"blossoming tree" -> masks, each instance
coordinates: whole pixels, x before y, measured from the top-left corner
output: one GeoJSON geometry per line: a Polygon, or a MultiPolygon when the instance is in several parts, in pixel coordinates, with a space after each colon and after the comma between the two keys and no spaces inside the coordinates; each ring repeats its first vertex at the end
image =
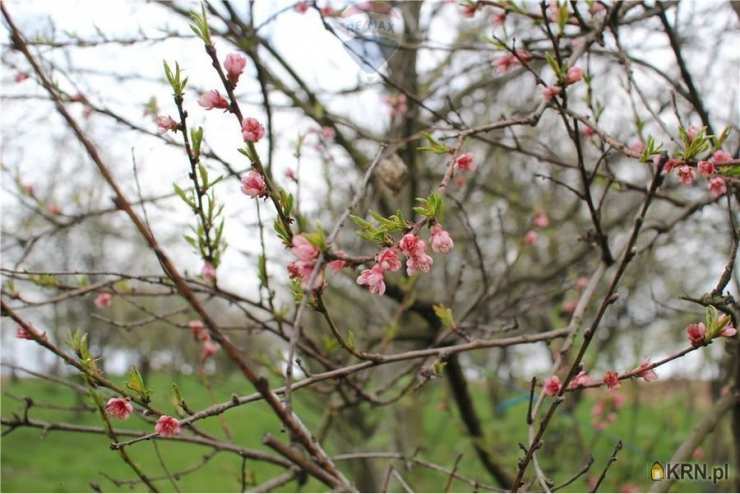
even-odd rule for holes
{"type": "MultiPolygon", "coordinates": [[[[26,428],[104,435],[135,478],[113,479],[111,485],[171,491],[187,476],[208,475],[209,455],[194,467],[173,472],[157,443],[190,444],[242,459],[236,488],[264,491],[311,482],[318,489],[349,491],[411,490],[421,474],[426,490],[556,491],[578,482],[596,491],[605,482],[626,437],[616,437],[610,457],[592,458],[579,433],[564,437],[568,430],[609,430],[625,406],[625,388],[648,389],[692,362],[715,367],[691,372],[718,385],[694,432],[680,438],[671,462],[687,461],[711,430],[730,418],[735,459],[740,457],[740,363],[737,339],[737,202],[740,197],[737,120],[736,56],[723,52],[737,29],[736,5],[722,3],[697,13],[698,5],[639,2],[379,2],[154,2],[143,7],[168,21],[167,29],[137,29],[134,37],[34,33],[8,0],[0,3],[11,49],[3,56],[11,113],[33,104],[56,116],[35,125],[36,134],[61,126],[65,140],[56,144],[85,168],[53,185],[27,159],[38,151],[30,136],[13,137],[5,122],[4,198],[2,288],[3,337],[36,353],[47,352],[65,366],[42,372],[2,353],[7,368],[73,388],[97,419],[95,427],[40,419],[29,396],[21,412],[2,414],[6,434],[26,428]],[[524,396],[514,444],[491,436],[495,421],[476,398],[487,385],[497,411],[506,386],[524,396]],[[430,407],[423,397],[442,392],[460,453],[447,451],[435,462],[423,456],[440,439],[420,426],[430,407]],[[139,74],[97,73],[65,63],[65,56],[112,47],[132,53],[139,74]],[[315,36],[347,52],[360,76],[350,84],[327,82],[324,53],[292,54],[315,36]],[[176,384],[169,392],[150,387],[151,368],[198,375],[210,404],[196,409],[176,384]],[[264,405],[277,426],[248,439],[229,432],[230,411],[264,405]],[[91,268],[76,254],[61,260],[50,254],[63,232],[74,232],[74,252],[87,253],[103,238],[119,236],[114,247],[100,250],[91,268]],[[682,38],[695,28],[719,43],[709,68],[698,62],[701,42],[682,38]],[[218,399],[209,380],[234,371],[240,376],[232,396],[218,399]],[[592,420],[574,424],[559,421],[590,399],[592,420]],[[166,59],[153,70],[139,65],[151,45],[166,59]],[[137,460],[144,442],[154,443],[158,464],[137,460]],[[246,464],[270,467],[271,476],[251,482],[246,464]],[[115,373],[115,357],[128,361],[125,377],[115,373]],[[575,464],[557,459],[575,449],[581,456],[575,464]],[[87,78],[106,78],[98,91],[87,78]],[[66,306],[67,317],[49,317],[66,306]]],[[[646,488],[644,478],[608,485],[646,488]]]]}

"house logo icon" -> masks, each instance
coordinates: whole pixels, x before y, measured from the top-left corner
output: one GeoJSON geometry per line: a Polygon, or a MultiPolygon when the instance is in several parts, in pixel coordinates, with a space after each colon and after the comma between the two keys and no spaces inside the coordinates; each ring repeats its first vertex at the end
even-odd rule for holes
{"type": "Polygon", "coordinates": [[[653,481],[659,481],[665,479],[665,472],[663,467],[660,462],[656,461],[653,464],[650,470],[650,476],[653,481]]]}

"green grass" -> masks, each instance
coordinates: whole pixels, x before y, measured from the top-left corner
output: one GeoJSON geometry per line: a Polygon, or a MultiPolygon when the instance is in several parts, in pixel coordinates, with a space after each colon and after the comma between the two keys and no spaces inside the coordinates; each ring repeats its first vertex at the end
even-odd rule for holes
{"type": "MultiPolygon", "coordinates": [[[[610,470],[601,490],[618,491],[627,483],[649,489],[648,469],[654,460],[666,461],[702,413],[687,409],[685,400],[679,397],[635,405],[631,384],[626,384],[624,392],[630,399],[613,424],[602,432],[591,428],[591,395],[571,413],[561,407],[546,437],[545,446],[538,456],[545,472],[557,472],[553,480],[558,484],[579,470],[592,451],[595,461],[587,477],[599,475],[619,438],[625,443],[616,463],[610,470]]],[[[2,440],[2,492],[28,491],[89,492],[92,481],[105,491],[131,491],[130,486],[116,486],[102,474],[118,479],[134,479],[135,475],[108,446],[109,441],[106,436],[53,431],[46,434],[38,429],[17,429],[2,440]]],[[[490,484],[495,484],[480,466],[453,403],[448,396],[443,378],[431,382],[422,392],[403,399],[393,407],[363,409],[377,425],[376,432],[359,444],[339,446],[331,434],[326,446],[330,454],[351,450],[374,451],[395,451],[398,447],[394,437],[399,428],[392,426],[399,412],[410,418],[403,426],[411,442],[416,438],[425,438],[420,457],[450,467],[459,452],[464,455],[459,467],[460,472],[490,484]]],[[[526,440],[526,399],[514,404],[501,413],[494,412],[482,386],[473,385],[476,404],[486,432],[486,442],[496,458],[513,472],[520,452],[515,444],[526,440]]],[[[287,441],[277,420],[263,404],[257,403],[232,409],[223,416],[235,444],[254,449],[265,449],[260,442],[266,432],[287,441]]],[[[232,492],[239,491],[242,463],[237,455],[219,452],[205,467],[178,480],[180,490],[188,492],[232,492]]],[[[23,404],[9,396],[32,397],[38,404],[79,405],[72,390],[35,379],[3,382],[2,416],[7,417],[23,410],[23,404]]],[[[195,377],[180,376],[178,383],[191,408],[200,409],[215,401],[226,401],[233,393],[246,394],[252,391],[237,375],[218,382],[212,376],[213,400],[195,377]]],[[[197,464],[210,448],[160,441],[159,448],[169,470],[176,472],[197,464]]],[[[96,414],[34,408],[30,417],[40,420],[100,426],[100,419],[96,414]]],[[[418,468],[403,472],[404,478],[418,491],[437,491],[443,489],[447,479],[444,475],[418,468]]],[[[148,475],[159,478],[163,473],[151,442],[143,442],[128,448],[129,453],[148,475]]],[[[306,402],[307,393],[300,391],[296,393],[295,409],[313,431],[317,430],[326,409],[320,401],[311,397],[312,406],[306,402]]],[[[725,463],[729,456],[725,421],[719,431],[704,444],[708,463],[725,463]]],[[[156,374],[151,379],[155,407],[175,413],[170,398],[170,377],[156,374]]],[[[279,469],[263,463],[247,461],[249,476],[259,483],[279,474],[279,469]]],[[[202,428],[220,437],[224,437],[221,419],[214,416],[199,423],[202,428]]],[[[673,490],[706,491],[718,488],[706,482],[680,482],[673,490]]],[[[151,425],[136,416],[120,426],[131,429],[151,431],[151,425]]],[[[581,491],[589,488],[583,478],[571,485],[566,491],[581,491]]],[[[326,490],[312,479],[303,489],[307,491],[326,490]]],[[[381,476],[389,462],[375,460],[376,470],[381,476]]],[[[162,491],[173,491],[168,480],[155,482],[162,491]]],[[[451,490],[471,490],[465,484],[454,482],[451,490]]],[[[282,491],[295,491],[298,485],[290,483],[282,491]]],[[[719,490],[732,491],[732,484],[719,485],[719,490]]]]}

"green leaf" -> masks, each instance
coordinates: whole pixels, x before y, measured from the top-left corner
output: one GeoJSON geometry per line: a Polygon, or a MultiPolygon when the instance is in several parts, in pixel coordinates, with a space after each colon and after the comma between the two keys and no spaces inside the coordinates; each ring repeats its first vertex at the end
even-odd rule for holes
{"type": "Polygon", "coordinates": [[[436,154],[446,154],[451,152],[450,148],[436,140],[430,133],[425,132],[423,135],[430,144],[427,146],[417,147],[417,150],[422,151],[429,151],[436,154]]]}
{"type": "Polygon", "coordinates": [[[266,257],[261,254],[258,258],[258,274],[261,286],[267,286],[267,278],[266,261],[266,257]]]}
{"type": "Polygon", "coordinates": [[[733,165],[731,166],[722,166],[718,168],[719,174],[730,177],[740,177],[740,165],[733,165]]]}
{"type": "Polygon", "coordinates": [[[556,75],[558,80],[564,79],[564,73],[556,58],[549,52],[545,52],[545,57],[546,61],[556,75]]]}
{"type": "MultiPolygon", "coordinates": [[[[191,129],[191,134],[192,148],[194,156],[195,161],[199,161],[200,159],[201,146],[204,132],[202,127],[198,127],[197,129],[191,129]]],[[[207,186],[207,180],[206,183],[207,186]]]]}
{"type": "Polygon", "coordinates": [[[150,401],[151,391],[145,386],[143,378],[138,370],[135,366],[132,366],[130,370],[128,378],[127,387],[138,395],[142,401],[146,402],[150,401]]]}
{"type": "Polygon", "coordinates": [[[455,325],[452,310],[446,307],[442,304],[437,304],[433,306],[433,308],[435,314],[440,320],[442,324],[445,329],[450,329],[455,327],[455,325]]]}
{"type": "Polygon", "coordinates": [[[208,25],[205,3],[201,3],[201,12],[200,14],[193,12],[190,15],[192,21],[191,28],[196,35],[207,45],[211,45],[210,31],[208,25]]]}

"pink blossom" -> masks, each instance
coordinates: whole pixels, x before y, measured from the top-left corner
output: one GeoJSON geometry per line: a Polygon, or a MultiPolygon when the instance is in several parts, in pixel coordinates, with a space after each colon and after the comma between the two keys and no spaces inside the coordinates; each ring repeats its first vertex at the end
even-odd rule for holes
{"type": "Polygon", "coordinates": [[[694,169],[687,165],[685,165],[678,168],[678,176],[681,183],[685,185],[691,185],[695,178],[695,173],[694,169]]]}
{"type": "Polygon", "coordinates": [[[702,160],[697,164],[697,168],[700,174],[704,177],[708,177],[716,173],[717,169],[714,163],[710,161],[702,160]]]}
{"type": "Polygon", "coordinates": [[[244,142],[257,142],[263,138],[265,134],[265,130],[258,120],[254,118],[249,117],[245,118],[242,124],[242,134],[244,142]]]}
{"type": "Polygon", "coordinates": [[[108,400],[105,406],[105,410],[108,415],[120,420],[126,420],[133,411],[133,406],[127,398],[115,397],[108,400]]]}
{"type": "Polygon", "coordinates": [[[469,3],[465,5],[463,5],[462,11],[462,15],[465,17],[470,18],[474,17],[475,13],[476,13],[478,8],[478,4],[476,3],[469,3]]]}
{"type": "Polygon", "coordinates": [[[336,15],[336,13],[335,9],[331,6],[326,6],[319,9],[322,16],[328,17],[332,17],[336,15]]]}
{"type": "Polygon", "coordinates": [[[652,363],[648,360],[644,360],[636,370],[638,371],[637,375],[641,378],[648,382],[650,382],[658,379],[658,375],[653,368],[651,368],[652,363]]]}
{"type": "Polygon", "coordinates": [[[549,396],[555,396],[561,391],[562,387],[561,383],[559,379],[555,374],[545,379],[544,386],[544,393],[549,396]]]}
{"type": "Polygon", "coordinates": [[[335,139],[336,133],[335,129],[329,126],[325,126],[321,128],[321,133],[320,131],[321,138],[327,141],[331,141],[335,139]]]}
{"type": "Polygon", "coordinates": [[[348,263],[345,260],[341,259],[337,259],[327,263],[328,267],[334,272],[337,273],[339,272],[346,267],[348,263]]]}
{"type": "Polygon", "coordinates": [[[592,138],[595,134],[596,136],[596,131],[591,127],[585,124],[582,128],[582,135],[587,138],[592,138]]]}
{"type": "Polygon", "coordinates": [[[188,324],[195,339],[199,341],[206,341],[210,339],[210,337],[202,321],[198,320],[191,320],[188,324]]]}
{"type": "Polygon", "coordinates": [[[580,290],[584,289],[588,286],[589,282],[589,278],[584,276],[580,276],[582,277],[577,278],[575,285],[576,289],[580,290]]]}
{"type": "Polygon", "coordinates": [[[35,339],[32,332],[22,326],[18,326],[16,332],[16,338],[18,339],[33,340],[35,339]]]}
{"type": "Polygon", "coordinates": [[[581,370],[571,381],[569,385],[569,389],[576,389],[585,386],[591,385],[593,382],[591,378],[585,370],[581,370]]]}
{"type": "Polygon", "coordinates": [[[96,297],[94,301],[95,306],[100,309],[109,308],[112,304],[112,299],[113,297],[111,293],[107,292],[100,292],[96,297]]]}
{"type": "Polygon", "coordinates": [[[207,110],[211,110],[216,108],[223,109],[227,109],[229,105],[228,101],[216,90],[211,90],[202,94],[198,100],[198,104],[207,110]]]}
{"type": "Polygon", "coordinates": [[[224,59],[224,67],[227,73],[227,77],[230,83],[235,86],[246,65],[246,58],[242,55],[238,53],[231,53],[224,59]]]}
{"type": "Polygon", "coordinates": [[[299,260],[307,262],[313,261],[318,257],[320,252],[318,248],[311,243],[304,235],[295,235],[292,240],[292,246],[291,251],[299,260]]]}
{"type": "Polygon", "coordinates": [[[267,196],[267,187],[263,176],[255,170],[250,170],[241,177],[241,191],[248,196],[252,198],[255,198],[267,196]]]}
{"type": "Polygon", "coordinates": [[[455,166],[458,170],[463,171],[474,171],[476,167],[472,153],[464,153],[460,155],[455,159],[455,166]]]}
{"type": "Polygon", "coordinates": [[[398,271],[401,267],[401,261],[398,256],[398,251],[394,248],[383,248],[376,256],[376,261],[378,266],[384,271],[389,271],[393,272],[398,271]]]}
{"type": "MultiPolygon", "coordinates": [[[[663,167],[663,173],[666,174],[670,173],[673,169],[677,168],[682,165],[682,161],[680,160],[671,158],[666,161],[663,167]]],[[[655,160],[659,161],[660,157],[656,155],[655,160]]]]}
{"type": "Polygon", "coordinates": [[[507,72],[513,67],[519,63],[519,61],[512,53],[508,53],[498,58],[493,61],[493,64],[496,69],[498,73],[502,74],[507,72]]]}
{"type": "Polygon", "coordinates": [[[628,149],[632,152],[636,154],[641,154],[644,150],[644,144],[640,141],[635,141],[629,145],[628,149]]]}
{"type": "Polygon", "coordinates": [[[156,423],[155,428],[156,433],[163,437],[171,437],[175,436],[179,434],[181,429],[179,420],[169,416],[163,415],[158,420],[156,423]]]}
{"type": "Polygon", "coordinates": [[[547,86],[543,88],[542,92],[544,101],[549,102],[561,92],[562,88],[556,84],[551,86],[547,86]]]}
{"type": "Polygon", "coordinates": [[[437,222],[431,229],[431,247],[434,252],[446,254],[450,252],[454,246],[454,242],[448,232],[437,222]]]}
{"type": "Polygon", "coordinates": [[[691,456],[693,461],[699,461],[703,460],[705,456],[703,448],[699,447],[697,447],[693,452],[691,456]]]}
{"type": "Polygon", "coordinates": [[[294,170],[290,167],[285,170],[284,174],[286,178],[292,181],[297,182],[298,180],[294,170]]]}
{"type": "Polygon", "coordinates": [[[215,283],[217,276],[216,269],[211,262],[206,261],[203,265],[201,271],[201,275],[203,279],[207,282],[211,283],[215,283]]]}
{"type": "Polygon", "coordinates": [[[399,242],[398,247],[405,255],[410,257],[414,255],[419,249],[419,243],[423,244],[422,245],[422,253],[424,249],[424,242],[418,237],[412,233],[408,233],[403,236],[399,242]]]}
{"type": "Polygon", "coordinates": [[[168,131],[174,131],[178,130],[179,126],[177,122],[170,116],[158,116],[155,118],[155,122],[159,128],[159,132],[164,133],[168,131]]]}
{"type": "Polygon", "coordinates": [[[567,313],[568,314],[572,314],[575,310],[577,306],[578,302],[577,300],[568,300],[563,303],[562,308],[563,312],[567,313]]]}
{"type": "Polygon", "coordinates": [[[686,129],[686,133],[689,141],[693,141],[695,139],[702,129],[702,127],[698,127],[693,125],[686,129]]]}
{"type": "Polygon", "coordinates": [[[732,161],[732,156],[726,151],[720,149],[715,152],[712,156],[711,160],[716,164],[720,164],[732,161]]]}
{"type": "Polygon", "coordinates": [[[209,339],[204,341],[201,349],[201,361],[204,362],[211,357],[217,353],[220,348],[218,344],[209,339]]]}
{"type": "Polygon", "coordinates": [[[526,233],[524,237],[524,241],[525,245],[531,246],[535,244],[536,243],[538,239],[538,235],[536,231],[532,230],[531,230],[526,233]]]}
{"type": "Polygon", "coordinates": [[[303,14],[307,12],[310,6],[308,1],[304,0],[302,0],[295,4],[294,9],[297,13],[303,14]]]}
{"type": "Polygon", "coordinates": [[[521,49],[517,50],[516,51],[516,57],[522,62],[526,63],[532,60],[533,56],[529,51],[521,49]]]}
{"type": "Polygon", "coordinates": [[[550,223],[549,218],[546,212],[542,211],[537,211],[534,215],[532,221],[533,225],[540,228],[547,228],[550,223]]]}
{"type": "Polygon", "coordinates": [[[704,344],[705,340],[706,332],[706,326],[702,323],[695,323],[687,326],[686,330],[688,338],[690,342],[693,347],[698,347],[704,344]]]}
{"type": "Polygon", "coordinates": [[[610,391],[620,388],[620,383],[618,374],[614,371],[607,371],[603,378],[603,383],[607,386],[610,391]]]}
{"type": "Polygon", "coordinates": [[[25,72],[19,72],[15,74],[14,80],[16,83],[20,83],[28,79],[29,75],[25,72]]]}
{"type": "Polygon", "coordinates": [[[30,196],[34,196],[34,188],[32,184],[27,184],[25,183],[21,185],[21,186],[24,193],[30,196]]]}
{"type": "Polygon", "coordinates": [[[405,94],[400,94],[396,95],[387,96],[385,99],[386,104],[390,107],[390,117],[400,116],[406,113],[408,109],[407,104],[407,99],[405,94]]]}
{"type": "Polygon", "coordinates": [[[723,195],[727,192],[727,188],[725,180],[721,177],[715,177],[711,179],[710,178],[708,186],[709,190],[713,197],[717,198],[723,195]]]}
{"type": "Polygon", "coordinates": [[[500,26],[504,24],[506,20],[507,16],[507,12],[505,11],[501,11],[503,12],[498,12],[492,15],[490,19],[491,24],[495,27],[496,26],[500,26]]]}
{"type": "Polygon", "coordinates": [[[724,337],[731,337],[736,335],[737,331],[735,327],[728,323],[721,331],[719,334],[724,337]]]}
{"type": "Polygon", "coordinates": [[[50,214],[55,215],[60,215],[62,211],[60,206],[54,203],[49,203],[47,206],[47,210],[50,214]]]}
{"type": "MultiPolygon", "coordinates": [[[[290,278],[300,280],[303,288],[308,288],[308,284],[311,278],[315,265],[315,261],[305,261],[297,260],[288,264],[287,268],[290,278]]],[[[324,284],[324,274],[321,270],[316,276],[311,289],[317,289],[324,284]]]]}
{"type": "MultiPolygon", "coordinates": [[[[421,252],[407,259],[407,272],[408,276],[412,276],[419,272],[425,273],[430,271],[433,263],[432,257],[425,253],[422,247],[421,252]]],[[[419,240],[419,244],[423,247],[425,242],[419,240]]]]}
{"type": "Polygon", "coordinates": [[[565,80],[566,84],[573,84],[581,80],[584,74],[583,69],[577,66],[573,66],[568,69],[565,80]]]}
{"type": "Polygon", "coordinates": [[[374,264],[372,268],[363,270],[362,272],[356,280],[359,285],[367,285],[371,294],[384,295],[386,287],[384,280],[384,269],[378,264],[374,264]]]}

